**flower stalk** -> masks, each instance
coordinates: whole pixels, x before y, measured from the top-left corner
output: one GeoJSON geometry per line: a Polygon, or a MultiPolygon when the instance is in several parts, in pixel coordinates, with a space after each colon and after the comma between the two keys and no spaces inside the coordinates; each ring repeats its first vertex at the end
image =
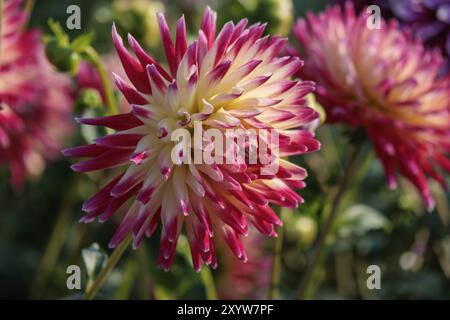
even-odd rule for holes
{"type": "Polygon", "coordinates": [[[114,96],[114,92],[105,68],[102,63],[99,55],[96,50],[92,47],[88,47],[84,52],[87,56],[89,61],[95,68],[99,76],[102,86],[104,89],[109,115],[113,115],[119,113],[115,97],[114,96]]]}
{"type": "MultiPolygon", "coordinates": [[[[31,18],[31,17],[33,10],[35,6],[36,0],[27,0],[24,7],[24,12],[26,13],[27,19],[27,23],[31,18]]],[[[27,26],[27,24],[24,24],[23,26],[24,30],[27,26]]]]}
{"type": "Polygon", "coordinates": [[[40,298],[39,294],[41,293],[47,282],[49,276],[56,264],[61,251],[65,244],[67,239],[66,237],[71,224],[71,208],[75,200],[72,195],[73,193],[73,188],[70,188],[63,202],[63,206],[59,214],[41,260],[39,268],[30,290],[30,295],[31,299],[36,299],[40,298]]]}
{"type": "Polygon", "coordinates": [[[213,277],[211,271],[208,266],[207,268],[203,268],[200,274],[205,290],[207,300],[218,300],[216,288],[213,277]]]}
{"type": "Polygon", "coordinates": [[[114,268],[122,256],[131,243],[132,239],[132,235],[130,234],[117,246],[111,255],[108,259],[106,264],[97,277],[93,283],[87,288],[85,293],[82,300],[90,300],[94,299],[99,290],[107,278],[110,273],[114,268]]]}
{"type": "MultiPolygon", "coordinates": [[[[278,231],[277,237],[275,239],[272,266],[271,278],[269,294],[269,299],[276,300],[280,298],[280,286],[282,266],[282,253],[284,233],[284,227],[280,227],[278,231]]],[[[283,221],[283,210],[279,210],[280,216],[281,221],[283,221]]]]}
{"type": "MultiPolygon", "coordinates": [[[[355,164],[364,143],[359,142],[354,148],[343,171],[342,176],[336,194],[333,199],[331,204],[331,208],[327,218],[323,225],[321,232],[320,232],[310,261],[298,288],[298,297],[303,300],[307,297],[315,272],[321,261],[325,247],[326,241],[332,229],[334,223],[339,212],[339,207],[349,185],[354,172],[356,171],[355,164]]],[[[323,217],[324,212],[322,212],[323,217]]]]}

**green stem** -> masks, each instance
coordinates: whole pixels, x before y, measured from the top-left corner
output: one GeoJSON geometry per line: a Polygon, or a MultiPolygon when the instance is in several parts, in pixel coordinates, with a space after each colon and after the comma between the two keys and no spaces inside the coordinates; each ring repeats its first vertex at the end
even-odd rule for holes
{"type": "Polygon", "coordinates": [[[93,47],[90,47],[84,52],[88,55],[89,61],[95,68],[100,78],[101,83],[104,90],[108,111],[110,115],[118,114],[119,113],[115,97],[114,96],[114,92],[105,68],[102,63],[99,55],[93,47]]]}
{"type": "MultiPolygon", "coordinates": [[[[269,294],[269,299],[276,300],[280,298],[280,286],[282,266],[282,253],[284,233],[284,229],[282,226],[278,231],[277,237],[275,239],[273,257],[272,263],[271,278],[269,294]]],[[[283,222],[283,210],[280,210],[280,218],[283,222]]]]}
{"type": "Polygon", "coordinates": [[[114,296],[113,300],[125,300],[129,299],[133,289],[133,287],[138,276],[139,270],[138,265],[135,260],[129,258],[124,267],[124,275],[120,285],[118,287],[114,296]]]}
{"type": "Polygon", "coordinates": [[[26,28],[29,20],[31,19],[32,14],[35,4],[36,0],[27,0],[24,7],[24,12],[26,13],[27,19],[27,24],[26,22],[23,26],[23,28],[26,28]]]}
{"type": "Polygon", "coordinates": [[[96,295],[106,279],[118,262],[123,254],[131,243],[132,239],[132,235],[131,234],[119,244],[108,259],[106,264],[101,271],[93,283],[87,288],[85,293],[82,300],[92,300],[96,295]]]}
{"type": "Polygon", "coordinates": [[[148,300],[152,299],[152,282],[150,276],[150,271],[151,267],[150,267],[148,262],[150,259],[147,246],[144,241],[141,245],[140,250],[136,250],[136,255],[139,262],[139,276],[138,274],[140,280],[138,284],[139,290],[140,299],[144,300],[148,300]]]}
{"type": "Polygon", "coordinates": [[[355,147],[350,156],[344,169],[336,194],[333,198],[330,211],[318,237],[318,239],[314,249],[312,257],[308,266],[307,267],[299,286],[298,291],[298,295],[300,299],[304,299],[307,297],[312,279],[313,279],[316,268],[321,260],[326,241],[329,234],[332,229],[333,224],[338,214],[341,201],[346,191],[352,176],[352,174],[355,170],[354,165],[359,154],[363,144],[361,143],[355,147]]]}
{"type": "Polygon", "coordinates": [[[200,273],[201,278],[204,286],[207,300],[218,300],[217,293],[214,281],[211,271],[209,267],[205,267],[200,273]]]}
{"type": "Polygon", "coordinates": [[[49,239],[40,263],[38,271],[31,287],[30,294],[30,298],[39,298],[39,295],[42,291],[43,286],[45,285],[50,274],[56,265],[57,259],[66,241],[67,233],[70,226],[71,218],[71,208],[74,201],[72,190],[74,189],[72,187],[64,199],[62,207],[49,239]]]}

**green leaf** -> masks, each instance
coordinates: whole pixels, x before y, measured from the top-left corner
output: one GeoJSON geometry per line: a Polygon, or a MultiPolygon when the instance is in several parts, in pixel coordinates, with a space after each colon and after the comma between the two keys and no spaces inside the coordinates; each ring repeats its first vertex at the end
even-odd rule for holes
{"type": "Polygon", "coordinates": [[[369,206],[360,204],[355,204],[347,209],[339,218],[337,223],[338,229],[339,234],[344,237],[353,236],[361,236],[372,230],[381,229],[385,229],[389,228],[390,224],[388,219],[380,212],[373,208],[369,206]]]}
{"type": "Polygon", "coordinates": [[[58,42],[62,45],[68,46],[70,43],[69,37],[65,32],[62,27],[60,23],[52,19],[49,19],[48,22],[49,27],[55,36],[58,42]]]}
{"type": "Polygon", "coordinates": [[[92,31],[91,32],[84,34],[81,35],[74,39],[71,44],[70,47],[73,51],[80,53],[85,51],[91,45],[95,38],[95,33],[96,32],[92,31]]]}

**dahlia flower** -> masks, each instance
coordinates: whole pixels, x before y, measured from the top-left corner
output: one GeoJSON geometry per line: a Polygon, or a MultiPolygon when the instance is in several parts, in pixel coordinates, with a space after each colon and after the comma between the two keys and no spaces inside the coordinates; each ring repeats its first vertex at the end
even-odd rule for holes
{"type": "Polygon", "coordinates": [[[376,153],[382,162],[390,188],[396,186],[396,173],[403,175],[415,185],[429,210],[434,207],[434,201],[427,183],[427,176],[435,179],[445,187],[445,182],[441,170],[450,171],[450,160],[448,156],[450,149],[450,78],[438,78],[438,70],[443,66],[443,59],[438,51],[428,51],[405,30],[399,30],[397,21],[383,22],[381,29],[370,29],[366,27],[367,15],[364,11],[357,17],[352,6],[348,4],[344,9],[333,7],[318,15],[309,14],[306,19],[299,19],[294,28],[294,32],[301,45],[305,55],[306,67],[301,74],[303,78],[317,81],[317,98],[327,111],[327,118],[330,123],[345,122],[351,126],[364,128],[371,139],[376,153]]]}
{"type": "Polygon", "coordinates": [[[26,14],[22,11],[21,0],[6,0],[3,5],[3,17],[1,23],[0,49],[0,164],[9,165],[12,177],[12,183],[17,189],[22,186],[26,174],[35,176],[41,173],[45,163],[44,159],[49,159],[59,154],[63,138],[69,133],[71,128],[70,111],[72,100],[69,80],[55,73],[51,66],[46,60],[43,47],[40,43],[40,35],[36,30],[23,31],[23,26],[27,19],[26,14]]]}
{"type": "MultiPolygon", "coordinates": [[[[304,200],[291,189],[304,187],[305,170],[283,159],[279,159],[279,170],[271,175],[262,172],[266,165],[240,161],[235,163],[188,163],[184,161],[194,150],[177,149],[181,145],[170,138],[177,129],[184,129],[192,135],[194,124],[202,121],[204,131],[213,128],[225,135],[227,129],[240,128],[244,131],[269,129],[279,134],[279,158],[314,151],[320,148],[312,133],[304,128],[318,117],[315,111],[306,106],[304,96],[313,90],[313,84],[288,79],[303,65],[298,57],[277,57],[286,39],[262,37],[265,25],[259,23],[248,27],[245,19],[236,24],[227,22],[216,38],[216,13],[206,8],[197,38],[188,46],[184,16],[178,21],[174,43],[163,15],[158,14],[159,25],[168,65],[168,70],[142,49],[138,42],[129,34],[128,41],[135,57],[126,49],[114,26],[112,34],[114,43],[130,84],[116,75],[116,84],[133,108],[130,113],[78,120],[83,124],[109,127],[117,132],[97,139],[91,144],[64,150],[66,156],[90,158],[72,166],[75,171],[84,172],[122,166],[127,168],[87,201],[82,208],[88,213],[80,220],[87,223],[99,218],[100,223],[106,221],[129,200],[130,205],[110,243],[110,247],[115,247],[129,235],[133,233],[133,245],[137,248],[145,236],[150,237],[162,222],[158,264],[166,270],[170,268],[174,257],[177,240],[183,226],[188,237],[194,268],[199,271],[203,262],[215,268],[217,264],[214,241],[218,237],[223,238],[235,255],[242,261],[248,261],[241,237],[247,235],[250,224],[266,236],[276,236],[275,227],[282,223],[269,204],[295,207],[304,200]]],[[[214,147],[216,139],[205,139],[203,144],[214,147]]]]}

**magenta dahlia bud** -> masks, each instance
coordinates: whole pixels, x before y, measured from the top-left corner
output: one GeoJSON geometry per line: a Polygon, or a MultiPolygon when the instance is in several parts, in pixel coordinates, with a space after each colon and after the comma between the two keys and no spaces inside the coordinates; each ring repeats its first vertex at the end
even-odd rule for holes
{"type": "Polygon", "coordinates": [[[348,5],[343,9],[333,7],[318,15],[309,14],[306,20],[300,19],[294,27],[294,32],[301,45],[305,55],[306,67],[301,74],[303,78],[317,81],[317,100],[327,109],[327,118],[329,122],[345,122],[351,126],[364,128],[371,139],[376,153],[383,163],[389,186],[396,187],[396,173],[403,175],[416,186],[429,210],[434,207],[434,201],[427,183],[427,176],[446,186],[440,169],[450,170],[449,148],[450,144],[450,78],[438,77],[438,70],[443,66],[444,60],[438,51],[428,51],[406,31],[399,29],[396,21],[383,22],[380,29],[370,29],[367,25],[368,16],[364,11],[357,17],[352,6],[348,5]]]}
{"type": "Polygon", "coordinates": [[[44,49],[40,42],[40,35],[36,30],[24,31],[23,26],[27,19],[26,15],[22,10],[22,0],[5,0],[3,6],[3,13],[1,22],[0,59],[0,164],[9,166],[11,172],[13,185],[17,188],[21,187],[27,174],[35,176],[40,174],[45,164],[45,159],[50,159],[58,155],[64,138],[71,132],[71,115],[72,97],[69,79],[57,74],[45,58],[44,49]]]}
{"type": "Polygon", "coordinates": [[[235,255],[242,261],[248,261],[241,238],[247,235],[250,224],[266,236],[277,236],[274,227],[283,224],[269,205],[295,207],[304,201],[292,188],[303,188],[306,170],[280,158],[317,150],[319,146],[312,133],[306,129],[318,116],[316,112],[305,105],[305,95],[313,91],[313,83],[296,81],[289,79],[303,65],[298,57],[277,57],[286,40],[276,37],[262,36],[265,26],[259,23],[248,27],[245,19],[236,24],[228,21],[216,37],[216,13],[209,9],[205,11],[197,39],[187,44],[184,16],[178,21],[174,43],[163,15],[157,15],[168,65],[168,70],[142,49],[138,42],[129,34],[128,41],[135,57],[126,50],[121,38],[113,26],[113,40],[130,84],[116,75],[116,84],[131,105],[132,112],[93,119],[79,119],[81,124],[103,126],[113,129],[115,133],[99,138],[91,144],[63,151],[67,156],[90,158],[72,166],[75,171],[84,172],[116,167],[126,167],[125,171],[117,176],[84,204],[83,208],[87,213],[80,221],[89,222],[99,218],[100,222],[106,221],[125,203],[131,204],[109,245],[114,248],[132,232],[134,239],[134,247],[138,247],[145,236],[150,237],[162,222],[159,258],[159,264],[166,270],[170,268],[174,257],[177,241],[183,225],[189,241],[194,268],[200,270],[202,262],[213,267],[217,265],[214,243],[215,238],[223,238],[235,255]],[[233,137],[239,128],[241,133],[253,132],[257,137],[241,144],[233,137]],[[173,138],[179,134],[193,140],[192,145],[173,138]],[[265,145],[267,153],[260,153],[252,160],[253,151],[265,145]],[[230,157],[230,150],[243,151],[230,157]],[[196,158],[209,153],[210,157],[196,158]],[[269,170],[276,164],[278,170],[269,170]]]}

